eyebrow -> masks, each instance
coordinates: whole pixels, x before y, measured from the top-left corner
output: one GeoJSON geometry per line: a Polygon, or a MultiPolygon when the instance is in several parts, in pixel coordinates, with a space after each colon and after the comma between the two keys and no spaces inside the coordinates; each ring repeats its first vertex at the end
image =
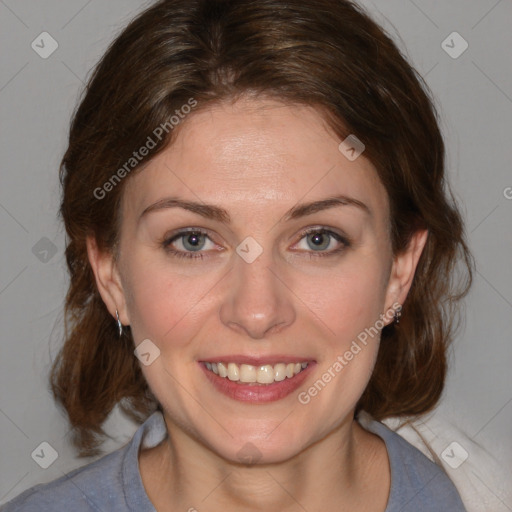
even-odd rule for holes
{"type": "MultiPolygon", "coordinates": [[[[160,200],[144,209],[139,218],[139,220],[148,213],[160,210],[172,208],[181,208],[197,214],[209,219],[218,221],[228,225],[232,221],[228,212],[224,208],[214,205],[168,197],[160,200]]],[[[358,208],[367,215],[372,216],[370,208],[364,203],[352,197],[342,195],[296,205],[283,215],[282,220],[287,221],[297,219],[321,211],[340,206],[350,206],[358,208]]]]}

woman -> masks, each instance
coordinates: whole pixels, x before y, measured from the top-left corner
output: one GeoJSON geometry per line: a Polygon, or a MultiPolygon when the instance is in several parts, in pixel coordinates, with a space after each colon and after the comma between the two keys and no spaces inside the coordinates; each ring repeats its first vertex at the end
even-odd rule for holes
{"type": "Polygon", "coordinates": [[[76,432],[75,444],[83,455],[98,453],[104,422],[115,405],[143,423],[127,446],[52,483],[30,489],[8,504],[4,510],[127,510],[148,511],[209,510],[464,511],[459,494],[442,470],[378,420],[393,416],[414,416],[433,410],[442,393],[456,304],[470,286],[472,261],[465,242],[462,220],[444,181],[444,148],[434,109],[422,81],[382,30],[351,1],[260,0],[163,0],[142,13],[118,37],[98,65],[73,120],[60,174],[63,188],[61,211],[68,235],[66,254],[70,275],[65,343],[51,373],[54,396],[64,407],[76,432]],[[459,284],[452,269],[458,261],[468,272],[459,284]]]}

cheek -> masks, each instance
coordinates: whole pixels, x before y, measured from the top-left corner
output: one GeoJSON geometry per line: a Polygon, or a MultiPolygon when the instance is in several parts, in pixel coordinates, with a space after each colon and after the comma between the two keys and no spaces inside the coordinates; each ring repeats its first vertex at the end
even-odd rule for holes
{"type": "Polygon", "coordinates": [[[170,266],[153,261],[149,263],[138,263],[135,257],[126,272],[129,277],[127,298],[129,297],[127,304],[130,317],[132,333],[136,344],[147,337],[162,347],[166,340],[173,339],[173,346],[185,345],[194,335],[193,327],[201,324],[195,321],[210,305],[215,285],[222,277],[216,273],[211,274],[205,273],[199,278],[170,271],[170,266]]]}
{"type": "Polygon", "coordinates": [[[348,344],[367,328],[373,326],[385,310],[385,294],[387,279],[385,268],[380,260],[373,255],[363,256],[358,255],[347,259],[343,264],[329,272],[296,280],[293,288],[306,306],[322,323],[335,348],[341,349],[348,344]]]}
{"type": "Polygon", "coordinates": [[[315,379],[306,387],[300,390],[298,401],[317,418],[321,418],[322,428],[321,435],[336,427],[339,423],[355,406],[367,385],[373,371],[379,348],[382,323],[380,315],[384,312],[386,273],[382,263],[376,258],[357,258],[329,275],[316,278],[300,286],[297,294],[305,298],[304,302],[314,313],[324,327],[325,336],[318,342],[322,344],[321,358],[315,379]]]}

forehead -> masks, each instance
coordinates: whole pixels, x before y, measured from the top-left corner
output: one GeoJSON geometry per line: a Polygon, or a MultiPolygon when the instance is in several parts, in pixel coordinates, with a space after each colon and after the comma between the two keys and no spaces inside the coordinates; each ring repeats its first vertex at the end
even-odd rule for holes
{"type": "Polygon", "coordinates": [[[353,196],[378,212],[387,212],[387,195],[372,164],[362,155],[354,161],[348,160],[339,150],[340,139],[329,129],[320,113],[312,107],[284,104],[274,100],[241,99],[234,103],[217,103],[195,112],[183,121],[173,143],[149,162],[143,170],[131,177],[126,184],[123,201],[126,214],[136,214],[152,203],[169,196],[223,205],[227,208],[258,208],[262,210],[285,208],[301,200],[309,201],[339,194],[353,196]]]}

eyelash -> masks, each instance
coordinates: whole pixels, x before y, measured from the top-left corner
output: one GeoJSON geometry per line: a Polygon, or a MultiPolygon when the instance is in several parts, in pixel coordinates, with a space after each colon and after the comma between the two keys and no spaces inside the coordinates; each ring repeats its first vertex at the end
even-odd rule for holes
{"type": "MultiPolygon", "coordinates": [[[[336,249],[326,252],[305,251],[309,258],[326,257],[332,256],[340,253],[352,245],[350,239],[324,227],[316,227],[314,228],[309,228],[301,232],[299,240],[300,241],[305,237],[311,234],[320,234],[329,235],[342,245],[336,249]]],[[[170,238],[164,240],[161,244],[165,251],[177,258],[183,258],[191,260],[205,258],[204,253],[199,251],[195,252],[189,251],[188,252],[180,251],[170,248],[170,245],[181,238],[192,233],[201,235],[205,235],[209,238],[207,232],[199,228],[190,228],[188,229],[179,231],[170,238]]]]}

